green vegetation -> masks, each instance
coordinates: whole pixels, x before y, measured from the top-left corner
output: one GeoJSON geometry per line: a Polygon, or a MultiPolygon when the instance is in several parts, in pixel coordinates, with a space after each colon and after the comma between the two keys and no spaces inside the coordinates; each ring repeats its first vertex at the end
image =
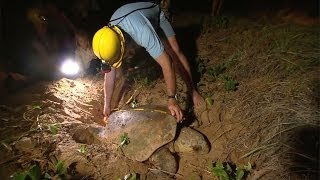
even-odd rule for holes
{"type": "Polygon", "coordinates": [[[233,166],[228,163],[225,163],[217,162],[213,164],[212,164],[210,168],[213,175],[217,176],[220,180],[240,180],[245,179],[249,172],[251,171],[252,167],[251,163],[249,163],[246,165],[237,166],[233,166]]]}
{"type": "Polygon", "coordinates": [[[209,107],[213,105],[214,101],[211,97],[206,97],[205,100],[206,103],[209,107]]]}
{"type": "Polygon", "coordinates": [[[60,160],[49,164],[51,169],[50,169],[46,172],[41,172],[41,170],[39,166],[37,165],[33,165],[28,169],[22,172],[18,172],[12,175],[11,178],[14,180],[39,180],[48,179],[46,180],[55,179],[65,179],[65,178],[67,174],[67,168],[64,163],[64,161],[60,161],[60,160]]]}
{"type": "Polygon", "coordinates": [[[57,176],[58,174],[58,177],[65,177],[67,173],[67,168],[65,164],[64,165],[64,161],[60,161],[60,160],[53,164],[54,166],[54,171],[57,176]]]}
{"type": "Polygon", "coordinates": [[[123,179],[118,178],[120,179],[117,180],[139,180],[140,178],[139,179],[139,174],[135,173],[130,173],[126,175],[125,176],[123,179]]]}
{"type": "MultiPolygon", "coordinates": [[[[198,72],[202,74],[202,76],[208,76],[205,78],[209,81],[216,82],[214,81],[219,80],[223,81],[224,85],[224,89],[227,91],[236,91],[238,84],[233,78],[229,76],[224,74],[224,72],[234,64],[234,56],[224,63],[218,64],[214,66],[212,65],[207,67],[204,65],[205,61],[200,59],[200,63],[198,65],[198,72]]],[[[208,95],[207,98],[210,98],[210,95],[208,95]]],[[[212,103],[206,102],[210,105],[212,103]]]]}
{"type": "Polygon", "coordinates": [[[237,87],[238,83],[231,77],[227,76],[222,76],[222,78],[224,81],[224,86],[226,91],[235,91],[237,87]]]}
{"type": "Polygon", "coordinates": [[[81,144],[79,149],[77,149],[77,151],[84,155],[86,155],[88,151],[87,146],[85,144],[81,144]]]}
{"type": "Polygon", "coordinates": [[[22,172],[16,173],[15,174],[11,176],[13,180],[25,180],[29,179],[34,180],[40,180],[42,176],[40,169],[37,165],[35,165],[31,166],[28,170],[22,172]]]}
{"type": "Polygon", "coordinates": [[[51,132],[51,134],[56,135],[59,131],[61,128],[61,124],[56,123],[54,124],[45,124],[42,126],[47,127],[45,128],[51,132]]]}
{"type": "Polygon", "coordinates": [[[41,110],[41,106],[39,105],[34,105],[33,104],[32,109],[37,109],[41,110]]]}
{"type": "Polygon", "coordinates": [[[130,140],[128,136],[128,133],[125,133],[121,135],[120,138],[120,143],[119,147],[123,147],[124,145],[128,145],[130,142],[130,140]]]}

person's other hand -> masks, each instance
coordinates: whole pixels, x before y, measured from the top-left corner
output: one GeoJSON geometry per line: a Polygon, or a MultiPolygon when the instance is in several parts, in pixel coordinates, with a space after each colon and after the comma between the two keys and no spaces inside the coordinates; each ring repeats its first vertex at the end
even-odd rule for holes
{"type": "Polygon", "coordinates": [[[176,117],[177,121],[177,122],[181,122],[183,118],[183,114],[181,109],[176,100],[176,99],[171,98],[169,99],[168,100],[168,108],[170,111],[172,116],[176,117]]]}

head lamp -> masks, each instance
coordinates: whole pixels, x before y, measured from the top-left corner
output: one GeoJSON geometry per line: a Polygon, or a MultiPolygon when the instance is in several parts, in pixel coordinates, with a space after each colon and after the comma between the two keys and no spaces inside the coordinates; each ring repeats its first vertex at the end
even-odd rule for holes
{"type": "Polygon", "coordinates": [[[101,66],[101,73],[107,73],[111,71],[111,65],[107,63],[102,61],[101,66]]]}
{"type": "Polygon", "coordinates": [[[78,74],[78,73],[80,69],[79,64],[74,61],[75,60],[70,59],[66,59],[62,64],[60,69],[62,73],[69,76],[73,76],[77,74],[78,74]]]}

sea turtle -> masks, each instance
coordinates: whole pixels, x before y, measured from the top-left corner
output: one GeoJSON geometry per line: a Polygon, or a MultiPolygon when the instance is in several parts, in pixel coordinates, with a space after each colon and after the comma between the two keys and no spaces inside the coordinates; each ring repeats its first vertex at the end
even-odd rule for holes
{"type": "Polygon", "coordinates": [[[171,152],[173,149],[175,152],[205,154],[209,152],[210,146],[203,135],[197,131],[187,127],[185,127],[177,131],[177,124],[176,120],[169,112],[166,107],[156,106],[139,106],[141,107],[121,110],[114,112],[109,116],[104,133],[104,137],[108,140],[119,144],[119,138],[125,135],[128,141],[127,143],[124,143],[125,139],[121,140],[123,141],[121,148],[125,156],[130,159],[142,162],[149,159],[152,162],[159,168],[170,173],[177,173],[178,165],[174,157],[165,145],[173,141],[173,148],[170,148],[171,152]]]}
{"type": "MultiPolygon", "coordinates": [[[[122,109],[112,113],[107,120],[105,127],[97,126],[91,126],[84,129],[80,127],[74,130],[73,137],[77,142],[81,143],[92,144],[104,141],[109,144],[109,143],[114,144],[121,148],[122,151],[127,158],[141,162],[148,161],[152,163],[158,169],[164,170],[162,172],[176,173],[178,169],[178,164],[175,157],[172,153],[188,153],[205,154],[209,152],[210,148],[210,144],[200,132],[188,127],[177,128],[177,123],[175,118],[169,112],[166,107],[160,106],[149,106],[140,106],[136,108],[132,108],[122,109]]],[[[154,179],[153,177],[163,176],[160,171],[151,173],[149,180],[150,179],[154,179]]]]}

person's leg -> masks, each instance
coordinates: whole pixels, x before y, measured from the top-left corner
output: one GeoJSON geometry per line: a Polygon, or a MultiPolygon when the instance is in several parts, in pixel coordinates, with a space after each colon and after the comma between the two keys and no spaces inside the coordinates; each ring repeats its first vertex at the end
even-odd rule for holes
{"type": "Polygon", "coordinates": [[[168,44],[164,42],[166,51],[167,51],[173,60],[177,67],[184,81],[186,82],[188,89],[190,92],[191,93],[194,105],[197,106],[201,105],[204,101],[202,96],[200,95],[195,86],[193,81],[191,71],[190,66],[186,57],[182,51],[181,50],[179,46],[175,36],[172,36],[167,38],[169,43],[170,44],[168,44]]]}

